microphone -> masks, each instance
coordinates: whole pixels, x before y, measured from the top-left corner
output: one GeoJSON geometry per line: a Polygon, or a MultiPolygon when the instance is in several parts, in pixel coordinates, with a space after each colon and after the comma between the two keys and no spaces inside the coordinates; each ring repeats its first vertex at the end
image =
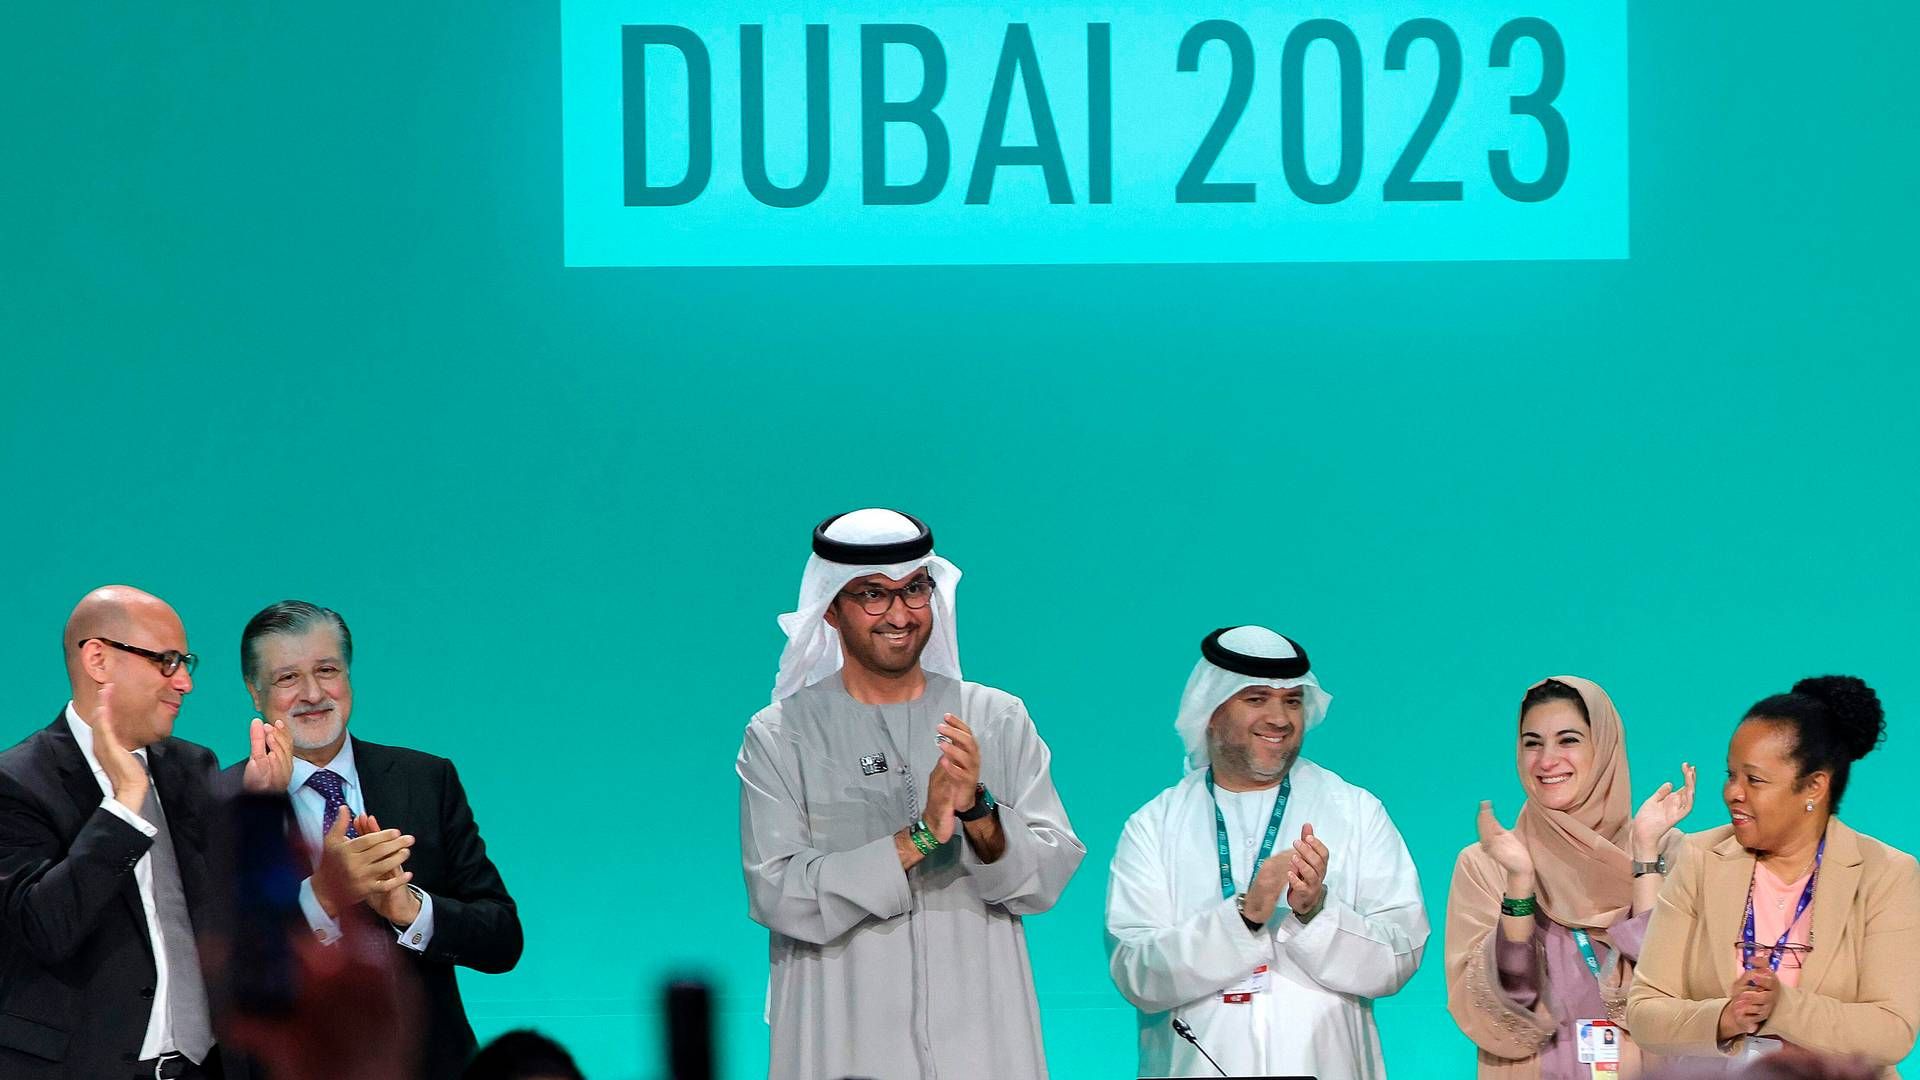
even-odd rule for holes
{"type": "Polygon", "coordinates": [[[1170,1022],[1174,1030],[1180,1037],[1191,1043],[1223,1078],[1228,1075],[1199,1043],[1190,1026],[1178,1017],[1173,1017],[1170,1022]]]}
{"type": "Polygon", "coordinates": [[[671,1080],[714,1080],[717,1074],[713,1030],[713,1012],[712,993],[708,985],[698,979],[670,982],[664,991],[668,1069],[671,1080]]]}

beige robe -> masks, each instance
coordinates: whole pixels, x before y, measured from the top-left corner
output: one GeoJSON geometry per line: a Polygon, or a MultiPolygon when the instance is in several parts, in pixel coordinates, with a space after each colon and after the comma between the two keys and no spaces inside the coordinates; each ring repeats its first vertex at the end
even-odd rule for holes
{"type": "MultiPolygon", "coordinates": [[[[1477,843],[1462,850],[1457,857],[1447,904],[1446,941],[1447,1008],[1458,1026],[1478,1048],[1478,1076],[1483,1080],[1535,1080],[1541,1075],[1540,1054],[1556,1036],[1562,1018],[1556,1015],[1543,955],[1536,936],[1536,981],[1542,990],[1532,1010],[1522,1010],[1501,990],[1495,956],[1506,873],[1477,843]]],[[[1627,996],[1635,967],[1626,957],[1618,957],[1599,985],[1609,1018],[1625,1025],[1627,996]]],[[[1620,1057],[1622,1078],[1631,1078],[1659,1058],[1644,1061],[1641,1049],[1624,1029],[1620,1057]]],[[[1681,848],[1682,836],[1677,830],[1670,832],[1662,848],[1671,858],[1681,848]]]]}

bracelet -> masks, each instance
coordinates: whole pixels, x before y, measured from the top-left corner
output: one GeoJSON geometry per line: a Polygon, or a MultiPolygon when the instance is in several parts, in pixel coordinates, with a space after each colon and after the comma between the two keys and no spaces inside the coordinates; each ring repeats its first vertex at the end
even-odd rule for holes
{"type": "Polygon", "coordinates": [[[939,846],[924,818],[915,820],[908,835],[910,840],[923,856],[931,855],[939,846]]]}
{"type": "Polygon", "coordinates": [[[1503,897],[1501,901],[1501,912],[1503,916],[1529,917],[1535,914],[1538,909],[1534,896],[1515,899],[1503,897]]]}

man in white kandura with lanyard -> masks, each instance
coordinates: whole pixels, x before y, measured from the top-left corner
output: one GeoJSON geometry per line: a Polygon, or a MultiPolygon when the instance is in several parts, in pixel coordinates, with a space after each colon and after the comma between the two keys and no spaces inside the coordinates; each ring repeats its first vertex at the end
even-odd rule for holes
{"type": "Polygon", "coordinates": [[[1187,748],[1188,774],[1128,819],[1112,862],[1106,917],[1112,978],[1140,1013],[1139,1070],[1142,1076],[1311,1075],[1324,1080],[1368,1080],[1386,1075],[1371,1000],[1398,992],[1419,966],[1429,931],[1416,870],[1401,837],[1376,797],[1299,755],[1305,731],[1322,721],[1330,701],[1297,643],[1261,626],[1217,630],[1201,643],[1202,657],[1188,682],[1175,726],[1187,748]]]}
{"type": "Polygon", "coordinates": [[[770,1076],[776,1080],[989,1080],[1043,1080],[1047,1068],[1022,918],[1051,908],[1084,855],[1050,779],[1050,754],[1018,697],[961,678],[954,626],[955,566],[933,554],[933,536],[918,520],[891,510],[866,509],[828,519],[816,529],[797,610],[780,618],[788,637],[771,703],[748,724],[738,761],[741,847],[751,917],[770,930],[770,1076]]]}

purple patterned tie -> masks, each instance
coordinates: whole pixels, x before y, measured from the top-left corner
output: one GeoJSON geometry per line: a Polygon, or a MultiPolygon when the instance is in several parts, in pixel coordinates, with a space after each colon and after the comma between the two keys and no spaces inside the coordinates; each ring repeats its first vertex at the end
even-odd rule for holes
{"type": "MultiPolygon", "coordinates": [[[[322,833],[330,832],[345,801],[343,791],[343,777],[327,769],[319,769],[307,778],[304,785],[313,789],[322,795],[324,803],[322,833]]],[[[350,817],[346,833],[348,839],[358,838],[358,831],[350,817]]]]}

